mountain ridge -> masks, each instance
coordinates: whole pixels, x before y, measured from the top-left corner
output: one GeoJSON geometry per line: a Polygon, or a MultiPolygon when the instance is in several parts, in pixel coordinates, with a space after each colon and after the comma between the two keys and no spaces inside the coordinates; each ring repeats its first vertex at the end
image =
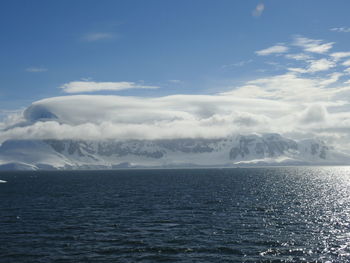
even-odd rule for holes
{"type": "Polygon", "coordinates": [[[0,147],[0,170],[41,170],[64,169],[107,169],[130,168],[204,167],[223,167],[281,165],[345,165],[350,163],[350,155],[336,151],[333,147],[326,145],[323,141],[316,139],[309,139],[297,141],[287,138],[275,133],[263,134],[233,135],[225,138],[209,139],[170,139],[148,140],[105,140],[99,141],[77,140],[59,140],[55,139],[45,140],[6,140],[0,147]]]}

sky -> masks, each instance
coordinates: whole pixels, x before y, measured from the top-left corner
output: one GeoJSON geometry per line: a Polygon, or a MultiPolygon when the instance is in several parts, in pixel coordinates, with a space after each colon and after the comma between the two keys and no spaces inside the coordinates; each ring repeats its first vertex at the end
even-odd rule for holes
{"type": "Polygon", "coordinates": [[[328,1],[324,0],[294,1],[266,0],[262,1],[248,0],[152,0],[96,1],[89,0],[33,1],[3,0],[0,9],[0,117],[0,142],[12,138],[63,138],[81,135],[81,129],[88,130],[87,138],[129,138],[217,137],[235,133],[276,132],[297,139],[309,137],[317,137],[346,150],[350,144],[350,20],[348,13],[350,2],[346,0],[328,1]]]}

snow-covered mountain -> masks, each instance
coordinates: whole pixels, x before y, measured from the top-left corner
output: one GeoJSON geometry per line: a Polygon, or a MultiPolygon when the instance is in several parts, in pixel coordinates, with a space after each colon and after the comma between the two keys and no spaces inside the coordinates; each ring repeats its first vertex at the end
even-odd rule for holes
{"type": "Polygon", "coordinates": [[[72,140],[7,140],[0,147],[0,169],[10,170],[15,169],[26,170],[49,169],[106,169],[140,167],[168,167],[221,166],[226,167],[260,165],[291,165],[350,164],[350,155],[338,152],[320,140],[313,139],[297,141],[285,138],[278,134],[254,134],[252,135],[238,135],[220,139],[182,139],[156,140],[94,141],[72,140]]]}

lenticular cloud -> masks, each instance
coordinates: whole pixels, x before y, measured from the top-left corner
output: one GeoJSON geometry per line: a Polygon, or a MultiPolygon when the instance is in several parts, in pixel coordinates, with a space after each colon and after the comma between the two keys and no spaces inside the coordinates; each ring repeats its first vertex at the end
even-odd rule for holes
{"type": "Polygon", "coordinates": [[[272,115],[279,114],[277,108],[285,106],[278,102],[273,102],[272,107],[268,106],[264,100],[254,99],[244,99],[221,95],[211,96],[180,95],[156,98],[146,98],[111,96],[94,96],[80,95],[51,98],[39,101],[34,103],[24,111],[22,122],[6,132],[18,136],[66,138],[107,139],[150,139],[173,138],[189,138],[202,137],[207,138],[227,136],[236,129],[249,130],[257,128],[269,130],[268,125],[270,118],[258,112],[268,110],[272,115]],[[249,112],[246,111],[254,105],[256,110],[249,112]]]}

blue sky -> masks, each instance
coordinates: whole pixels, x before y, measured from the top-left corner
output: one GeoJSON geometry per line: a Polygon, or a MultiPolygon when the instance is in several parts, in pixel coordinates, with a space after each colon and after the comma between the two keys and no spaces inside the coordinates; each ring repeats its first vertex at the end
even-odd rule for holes
{"type": "Polygon", "coordinates": [[[117,82],[133,82],[138,85],[157,86],[159,89],[131,89],[120,91],[100,91],[94,93],[105,94],[148,96],[159,96],[171,94],[210,94],[227,90],[247,80],[278,73],[277,63],[285,63],[284,57],[268,58],[259,56],[254,52],[281,43],[290,43],[295,35],[336,42],[332,51],[342,50],[350,45],[350,33],[331,31],[330,29],[350,26],[348,14],[350,2],[345,0],[331,1],[231,1],[186,0],[182,1],[159,0],[137,1],[130,0],[118,1],[77,1],[22,1],[2,1],[0,11],[0,59],[0,102],[3,109],[12,109],[28,106],[31,102],[42,98],[65,95],[60,86],[74,81],[117,82]],[[253,15],[254,10],[260,3],[265,7],[260,14],[253,15]]]}

